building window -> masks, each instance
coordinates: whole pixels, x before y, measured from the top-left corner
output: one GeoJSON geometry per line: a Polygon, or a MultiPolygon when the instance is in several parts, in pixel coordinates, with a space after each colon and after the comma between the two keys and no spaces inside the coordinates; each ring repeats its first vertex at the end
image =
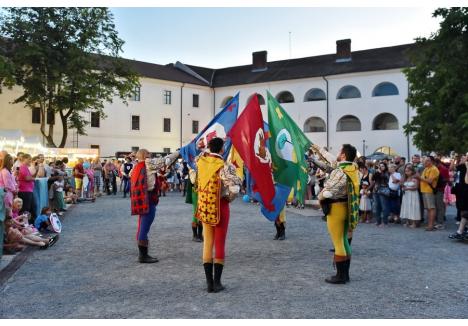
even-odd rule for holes
{"type": "Polygon", "coordinates": [[[354,87],[356,86],[347,85],[347,86],[342,87],[339,91],[337,95],[337,99],[346,99],[357,98],[361,98],[361,94],[358,88],[354,87]]]}
{"type": "Polygon", "coordinates": [[[137,146],[132,146],[131,149],[132,152],[136,153],[139,149],[139,147],[137,146]]]}
{"type": "Polygon", "coordinates": [[[199,94],[193,94],[193,107],[199,107],[199,94]]]}
{"type": "Polygon", "coordinates": [[[131,96],[131,100],[134,101],[140,101],[141,95],[141,87],[137,86],[139,87],[135,87],[134,92],[135,93],[131,96]]]}
{"type": "Polygon", "coordinates": [[[100,145],[90,145],[90,148],[93,149],[98,149],[99,150],[100,149],[100,145]]]}
{"type": "Polygon", "coordinates": [[[337,131],[360,131],[361,129],[361,125],[360,121],[357,117],[350,115],[346,115],[339,119],[338,123],[337,124],[337,131]]]}
{"type": "Polygon", "coordinates": [[[169,105],[171,104],[171,96],[172,92],[167,90],[165,90],[163,96],[163,103],[169,105]]]}
{"type": "Polygon", "coordinates": [[[372,96],[376,97],[380,96],[384,96],[399,95],[399,93],[398,89],[395,84],[388,82],[382,82],[375,87],[372,93],[372,96]]]}
{"type": "Polygon", "coordinates": [[[227,96],[229,97],[224,98],[222,102],[221,101],[221,106],[219,107],[224,108],[226,106],[233,97],[231,96],[227,96]]]}
{"type": "Polygon", "coordinates": [[[163,148],[163,152],[168,154],[171,153],[170,150],[170,148],[163,148]]]}
{"type": "Polygon", "coordinates": [[[132,130],[140,130],[140,116],[132,115],[132,130]]]}
{"type": "Polygon", "coordinates": [[[373,125],[372,129],[375,130],[397,130],[398,128],[398,120],[393,114],[387,113],[382,113],[375,117],[374,122],[373,120],[373,125]]]}
{"type": "Polygon", "coordinates": [[[56,124],[55,123],[55,112],[52,110],[48,109],[47,112],[47,124],[52,125],[56,124]]]}
{"type": "Polygon", "coordinates": [[[33,108],[32,109],[32,123],[35,124],[40,124],[41,120],[41,112],[40,108],[36,107],[35,107],[33,108]]]}
{"type": "Polygon", "coordinates": [[[91,112],[91,127],[99,128],[100,126],[100,117],[99,112],[91,112]]]}
{"type": "Polygon", "coordinates": [[[325,132],[326,130],[326,125],[323,119],[322,119],[318,117],[312,117],[308,119],[307,119],[305,123],[304,124],[304,129],[303,129],[305,133],[310,132],[325,132]]]}
{"type": "Polygon", "coordinates": [[[292,93],[288,91],[281,91],[276,97],[277,101],[280,103],[293,103],[294,101],[294,97],[292,93]]]}
{"type": "MultiPolygon", "coordinates": [[[[262,95],[257,93],[257,97],[259,105],[265,105],[265,101],[262,95]]],[[[254,95],[253,93],[249,98],[248,97],[247,104],[248,104],[254,95]]]]}
{"type": "Polygon", "coordinates": [[[199,121],[192,121],[192,133],[194,134],[198,134],[199,130],[199,121]]]}
{"type": "Polygon", "coordinates": [[[317,88],[312,88],[314,89],[311,89],[306,93],[304,98],[304,102],[315,101],[319,101],[326,100],[326,96],[325,92],[321,89],[317,88]]]}
{"type": "Polygon", "coordinates": [[[163,130],[165,132],[171,132],[171,119],[169,118],[164,118],[164,121],[163,125],[164,123],[163,130]]]}

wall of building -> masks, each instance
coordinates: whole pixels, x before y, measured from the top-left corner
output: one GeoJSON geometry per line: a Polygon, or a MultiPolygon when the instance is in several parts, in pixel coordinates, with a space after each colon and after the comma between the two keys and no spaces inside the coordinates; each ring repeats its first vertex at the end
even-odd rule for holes
{"type": "MultiPolygon", "coordinates": [[[[67,147],[81,147],[88,148],[92,145],[99,145],[101,156],[112,156],[119,151],[129,151],[134,147],[145,148],[154,152],[162,152],[166,147],[172,151],[187,143],[197,135],[192,132],[192,120],[199,121],[199,131],[203,128],[221,108],[223,100],[240,92],[240,113],[244,108],[250,96],[257,91],[267,102],[267,89],[274,96],[283,91],[292,92],[296,102],[281,104],[302,129],[308,117],[319,117],[327,122],[327,101],[304,102],[307,91],[313,88],[319,88],[326,92],[326,83],[323,77],[243,85],[213,89],[206,87],[146,78],[141,79],[140,101],[131,101],[126,105],[116,98],[113,103],[105,103],[106,119],[101,119],[99,128],[87,126],[87,134],[74,139],[72,130],[69,131],[67,147]],[[140,130],[131,130],[131,115],[140,115],[140,130]],[[171,132],[163,132],[163,118],[171,118],[171,132]],[[164,94],[166,90],[172,91],[171,104],[164,104],[164,94]],[[193,107],[193,94],[199,94],[199,108],[193,107]]],[[[331,152],[337,152],[343,143],[351,143],[362,153],[369,155],[379,147],[388,146],[400,155],[407,156],[419,152],[411,142],[408,146],[406,137],[403,132],[403,125],[407,123],[408,108],[405,101],[408,85],[404,75],[399,69],[332,76],[328,76],[329,92],[328,126],[329,140],[328,146],[331,152]],[[392,113],[398,120],[398,130],[372,130],[372,124],[375,117],[382,113],[392,113]],[[361,131],[336,131],[338,120],[345,115],[355,115],[361,122],[361,131]],[[372,91],[377,84],[387,81],[396,84],[400,95],[377,97],[372,97],[372,91]],[[361,98],[351,99],[336,99],[337,93],[344,85],[353,85],[361,91],[361,98]]],[[[5,90],[0,96],[0,107],[2,114],[0,129],[21,129],[26,136],[40,136],[39,124],[32,124],[31,110],[20,104],[11,104],[14,98],[21,95],[21,89],[17,87],[12,90],[5,90]]],[[[306,133],[311,141],[322,146],[327,146],[327,132],[322,132],[306,133]]],[[[59,143],[61,132],[61,126],[57,115],[54,139],[59,143]]],[[[267,104],[261,106],[264,119],[267,122],[267,104]]],[[[410,110],[410,117],[414,116],[414,111],[410,110]]],[[[90,120],[90,112],[86,116],[90,120]]]]}

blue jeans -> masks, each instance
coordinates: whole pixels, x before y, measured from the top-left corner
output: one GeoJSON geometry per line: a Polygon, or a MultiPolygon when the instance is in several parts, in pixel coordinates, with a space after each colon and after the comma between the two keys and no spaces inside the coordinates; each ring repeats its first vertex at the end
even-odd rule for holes
{"type": "Polygon", "coordinates": [[[377,224],[381,224],[383,218],[383,222],[385,225],[388,224],[389,208],[388,197],[378,194],[374,194],[374,212],[377,224]]]}
{"type": "Polygon", "coordinates": [[[123,183],[123,190],[125,194],[128,193],[130,193],[130,181],[129,177],[123,177],[122,181],[123,183]]]}
{"type": "Polygon", "coordinates": [[[137,234],[136,236],[138,241],[147,240],[148,240],[148,234],[150,230],[150,228],[155,218],[156,212],[156,205],[151,203],[149,205],[149,211],[148,213],[144,215],[140,215],[138,218],[137,234]]]}

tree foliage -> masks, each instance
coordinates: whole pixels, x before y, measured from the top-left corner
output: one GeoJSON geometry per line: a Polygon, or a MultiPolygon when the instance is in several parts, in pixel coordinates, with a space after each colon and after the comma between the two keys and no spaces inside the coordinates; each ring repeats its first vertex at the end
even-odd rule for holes
{"type": "Polygon", "coordinates": [[[5,77],[0,81],[4,86],[19,85],[25,91],[13,103],[23,103],[30,108],[40,108],[41,116],[40,130],[50,146],[57,147],[54,141],[54,124],[45,125],[48,111],[59,115],[64,130],[58,147],[64,147],[68,136],[68,128],[73,128],[83,135],[90,116],[89,112],[98,112],[101,118],[106,118],[103,110],[105,102],[112,102],[114,98],[119,98],[125,103],[139,85],[138,77],[120,57],[124,41],[119,38],[113,22],[113,16],[107,8],[68,8],[37,7],[33,8],[6,8],[5,13],[0,19],[0,34],[3,38],[2,52],[0,52],[0,71],[5,77]]]}
{"type": "Polygon", "coordinates": [[[433,151],[448,152],[452,150],[459,152],[468,151],[468,8],[440,8],[433,13],[433,17],[441,17],[440,29],[428,38],[416,38],[416,45],[409,55],[413,67],[406,69],[405,73],[410,84],[410,91],[407,101],[416,111],[416,116],[405,127],[405,133],[413,133],[413,141],[418,148],[424,151],[433,151]]]}

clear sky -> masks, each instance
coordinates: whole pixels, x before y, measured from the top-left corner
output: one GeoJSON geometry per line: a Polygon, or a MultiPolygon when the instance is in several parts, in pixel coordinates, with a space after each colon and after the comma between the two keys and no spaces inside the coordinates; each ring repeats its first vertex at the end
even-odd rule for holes
{"type": "Polygon", "coordinates": [[[291,32],[291,58],[295,58],[332,53],[336,51],[336,39],[352,38],[352,51],[410,43],[418,36],[428,36],[439,28],[439,20],[432,17],[433,7],[387,8],[130,8],[111,8],[120,37],[125,41],[123,57],[143,61],[164,64],[180,61],[185,63],[212,68],[251,64],[252,52],[264,50],[268,51],[268,61],[282,60],[290,58],[289,43],[289,32],[291,32]]]}

